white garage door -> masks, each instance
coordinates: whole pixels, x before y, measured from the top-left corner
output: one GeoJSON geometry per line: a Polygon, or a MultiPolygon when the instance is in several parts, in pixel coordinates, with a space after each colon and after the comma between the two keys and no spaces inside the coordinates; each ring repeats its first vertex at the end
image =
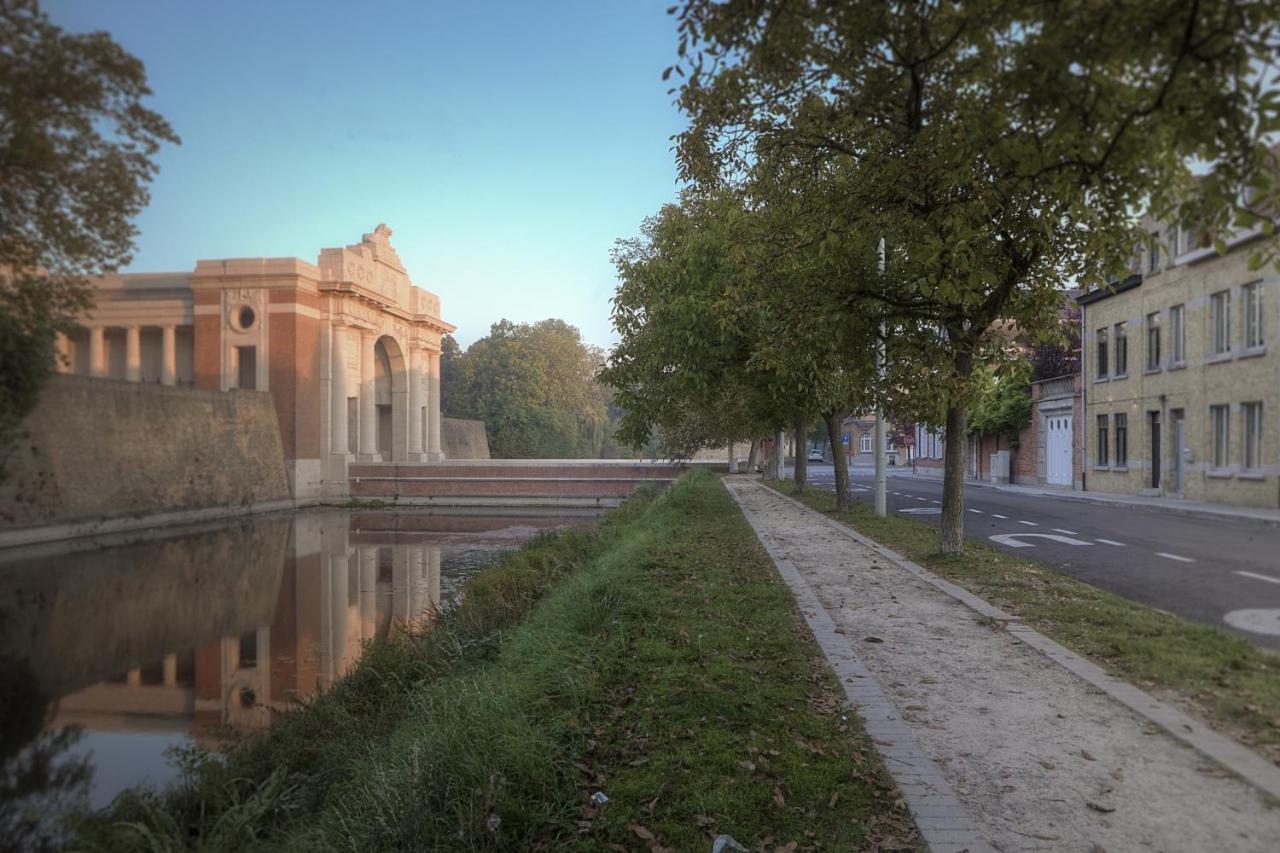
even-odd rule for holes
{"type": "Polygon", "coordinates": [[[1072,486],[1072,447],[1073,443],[1072,420],[1069,416],[1054,416],[1046,419],[1047,426],[1045,451],[1046,467],[1046,479],[1049,484],[1072,486]]]}

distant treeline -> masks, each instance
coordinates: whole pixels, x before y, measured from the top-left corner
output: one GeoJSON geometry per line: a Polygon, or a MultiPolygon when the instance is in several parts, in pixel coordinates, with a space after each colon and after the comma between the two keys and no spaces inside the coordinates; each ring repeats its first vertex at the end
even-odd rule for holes
{"type": "Polygon", "coordinates": [[[491,454],[496,458],[614,458],[630,454],[613,440],[619,412],[611,405],[611,391],[595,378],[605,356],[598,348],[583,343],[578,329],[556,318],[520,325],[504,319],[491,325],[490,333],[463,351],[451,336],[445,336],[442,346],[442,409],[448,417],[479,419],[485,423],[491,454]]]}

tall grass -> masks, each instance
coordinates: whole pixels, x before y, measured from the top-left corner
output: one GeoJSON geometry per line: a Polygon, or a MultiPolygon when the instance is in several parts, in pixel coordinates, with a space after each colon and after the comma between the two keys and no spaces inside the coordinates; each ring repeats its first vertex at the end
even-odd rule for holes
{"type": "Polygon", "coordinates": [[[86,830],[86,846],[93,849],[179,848],[205,850],[477,850],[710,849],[712,834],[729,831],[746,844],[796,842],[808,849],[915,849],[914,830],[861,732],[846,717],[837,687],[753,534],[714,476],[699,474],[682,479],[664,497],[632,500],[596,533],[561,535],[538,541],[468,586],[465,604],[424,637],[375,646],[358,669],[331,692],[219,761],[194,761],[185,787],[166,794],[136,796],[86,830]],[[596,790],[611,798],[604,806],[590,802],[596,790]]]}

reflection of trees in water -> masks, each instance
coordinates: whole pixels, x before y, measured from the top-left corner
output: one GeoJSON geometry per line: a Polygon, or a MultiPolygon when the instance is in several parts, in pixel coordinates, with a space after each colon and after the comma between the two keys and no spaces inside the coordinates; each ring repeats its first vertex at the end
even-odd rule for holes
{"type": "Polygon", "coordinates": [[[35,676],[24,662],[0,655],[0,851],[41,851],[58,849],[61,836],[56,818],[81,810],[87,802],[92,770],[87,757],[66,754],[82,735],[78,727],[67,727],[41,732],[46,720],[46,701],[37,688],[35,676]]]}

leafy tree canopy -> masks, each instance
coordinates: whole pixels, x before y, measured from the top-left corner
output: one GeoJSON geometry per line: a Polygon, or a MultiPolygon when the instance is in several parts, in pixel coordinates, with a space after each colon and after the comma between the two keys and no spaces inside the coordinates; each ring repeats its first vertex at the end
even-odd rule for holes
{"type": "Polygon", "coordinates": [[[40,385],[54,364],[54,333],[67,330],[91,301],[85,275],[115,271],[129,260],[137,230],[131,220],[149,203],[147,185],[157,172],[154,158],[163,143],[178,143],[178,137],[161,116],[142,105],[149,92],[142,63],[117,45],[106,33],[69,34],[52,24],[33,0],[0,0],[0,447],[7,443],[20,420],[35,402],[40,385]]]}

